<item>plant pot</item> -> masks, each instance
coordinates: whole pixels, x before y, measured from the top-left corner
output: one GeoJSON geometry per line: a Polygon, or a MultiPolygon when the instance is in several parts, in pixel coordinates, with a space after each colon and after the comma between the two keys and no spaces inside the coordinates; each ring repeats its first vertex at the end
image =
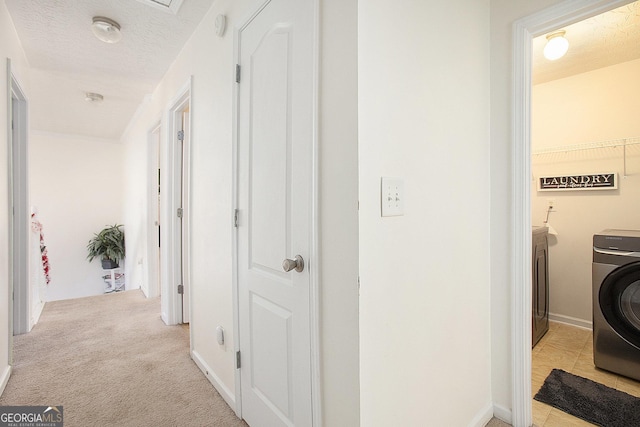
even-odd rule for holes
{"type": "Polygon", "coordinates": [[[108,259],[102,259],[101,261],[103,270],[104,269],[113,269],[118,267],[119,266],[118,262],[108,259]]]}

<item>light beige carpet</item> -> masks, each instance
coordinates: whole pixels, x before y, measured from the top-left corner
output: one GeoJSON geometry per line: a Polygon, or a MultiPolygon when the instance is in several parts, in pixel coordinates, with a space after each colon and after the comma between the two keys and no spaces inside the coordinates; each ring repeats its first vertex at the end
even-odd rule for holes
{"type": "Polygon", "coordinates": [[[19,405],[63,405],[65,427],[108,426],[154,427],[175,426],[246,426],[232,411],[190,358],[188,329],[179,326],[167,327],[160,318],[160,299],[146,299],[139,290],[113,294],[47,303],[39,322],[30,333],[14,337],[14,369],[5,391],[0,398],[0,406],[19,405]]]}

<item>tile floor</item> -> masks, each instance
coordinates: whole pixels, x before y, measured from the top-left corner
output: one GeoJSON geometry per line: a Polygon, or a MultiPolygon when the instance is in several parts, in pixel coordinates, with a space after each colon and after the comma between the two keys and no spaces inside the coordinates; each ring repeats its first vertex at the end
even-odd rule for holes
{"type": "MultiPolygon", "coordinates": [[[[640,382],[635,381],[594,367],[593,360],[593,348],[592,331],[559,323],[551,322],[549,331],[532,350],[532,393],[535,395],[553,368],[559,368],[576,375],[584,377],[635,396],[640,398],[640,382]]],[[[572,427],[591,426],[593,425],[550,406],[534,400],[533,405],[533,413],[534,425],[538,427],[572,427]]]]}

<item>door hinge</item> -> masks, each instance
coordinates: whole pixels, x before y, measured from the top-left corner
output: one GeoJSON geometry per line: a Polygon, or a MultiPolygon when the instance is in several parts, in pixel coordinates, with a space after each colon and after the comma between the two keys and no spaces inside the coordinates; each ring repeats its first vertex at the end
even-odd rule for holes
{"type": "Polygon", "coordinates": [[[239,225],[239,211],[240,210],[236,209],[234,211],[234,218],[233,223],[235,228],[237,228],[239,225]]]}
{"type": "Polygon", "coordinates": [[[177,217],[179,218],[183,218],[183,210],[182,208],[178,208],[177,211],[177,217]]]}
{"type": "Polygon", "coordinates": [[[236,83],[240,83],[241,75],[241,66],[238,64],[236,64],[236,72],[235,79],[236,83]]]}
{"type": "Polygon", "coordinates": [[[179,286],[178,284],[178,294],[184,294],[184,285],[180,284],[179,286]]]}
{"type": "Polygon", "coordinates": [[[241,355],[240,351],[237,351],[236,354],[236,369],[240,369],[241,367],[241,355]]]}
{"type": "Polygon", "coordinates": [[[184,139],[184,130],[180,130],[179,132],[178,130],[177,137],[179,141],[183,141],[184,139]]]}

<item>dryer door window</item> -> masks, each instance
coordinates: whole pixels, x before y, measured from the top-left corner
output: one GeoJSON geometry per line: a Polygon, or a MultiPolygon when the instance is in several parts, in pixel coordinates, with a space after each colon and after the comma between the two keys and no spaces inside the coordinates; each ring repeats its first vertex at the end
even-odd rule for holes
{"type": "Polygon", "coordinates": [[[603,281],[600,289],[599,300],[601,310],[607,322],[620,336],[633,345],[640,348],[640,262],[635,262],[620,267],[612,271],[603,281]]]}
{"type": "Polygon", "coordinates": [[[620,308],[622,313],[625,318],[635,329],[640,331],[640,280],[636,280],[624,290],[620,299],[620,308]]]}

